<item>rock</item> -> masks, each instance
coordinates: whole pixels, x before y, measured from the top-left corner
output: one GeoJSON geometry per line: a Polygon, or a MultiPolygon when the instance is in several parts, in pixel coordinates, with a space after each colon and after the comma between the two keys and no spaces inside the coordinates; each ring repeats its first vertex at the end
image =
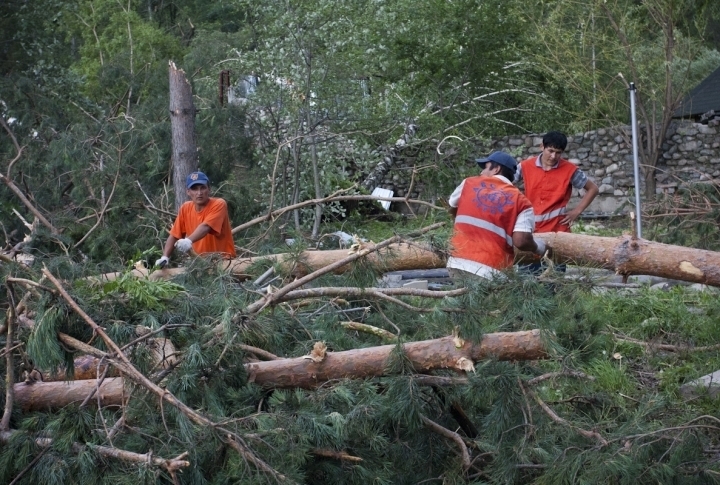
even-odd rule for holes
{"type": "Polygon", "coordinates": [[[707,393],[708,397],[716,398],[720,392],[720,371],[717,371],[680,386],[680,393],[687,399],[698,397],[707,393]]]}

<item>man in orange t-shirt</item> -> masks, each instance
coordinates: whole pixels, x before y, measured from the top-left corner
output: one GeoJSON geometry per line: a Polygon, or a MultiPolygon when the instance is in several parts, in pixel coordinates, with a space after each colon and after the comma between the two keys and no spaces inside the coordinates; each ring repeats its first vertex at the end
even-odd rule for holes
{"type": "Polygon", "coordinates": [[[226,202],[221,198],[210,197],[209,180],[203,172],[193,172],[186,177],[186,192],[190,200],[182,205],[165,244],[162,257],[156,261],[155,266],[165,267],[174,248],[186,254],[192,248],[197,254],[216,253],[227,259],[236,257],[226,202]]]}

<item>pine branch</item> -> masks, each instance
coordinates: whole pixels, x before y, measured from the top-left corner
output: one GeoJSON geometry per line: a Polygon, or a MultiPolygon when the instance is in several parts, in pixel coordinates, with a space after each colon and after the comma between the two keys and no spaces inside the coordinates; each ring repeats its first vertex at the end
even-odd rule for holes
{"type": "MultiPolygon", "coordinates": [[[[268,295],[250,305],[242,312],[236,315],[232,320],[235,322],[245,316],[258,313],[268,306],[274,304],[288,293],[323,275],[331,272],[394,243],[402,241],[402,237],[397,235],[371,246],[366,246],[349,256],[317,270],[281,288],[276,292],[268,295]]],[[[438,228],[446,224],[441,222],[426,227],[416,232],[413,236],[420,235],[438,228]]]]}
{"type": "MultiPolygon", "coordinates": [[[[107,358],[117,367],[128,375],[133,381],[154,393],[163,400],[174,406],[189,419],[197,424],[220,431],[237,439],[231,439],[227,442],[246,459],[260,470],[269,474],[279,480],[286,481],[286,477],[268,465],[253,452],[246,448],[240,437],[230,431],[225,430],[209,419],[192,409],[168,391],[160,387],[149,379],[136,369],[113,340],[108,337],[104,330],[95,323],[77,304],[64,289],[61,284],[44,265],[42,271],[55,286],[74,311],[100,336],[107,347],[113,350],[114,355],[102,353],[107,358]]],[[[80,343],[82,348],[89,353],[92,347],[81,342],[75,341],[80,343]]]]}
{"type": "MultiPolygon", "coordinates": [[[[128,462],[142,464],[146,464],[150,463],[165,469],[171,474],[177,471],[190,466],[190,462],[185,459],[190,453],[185,452],[175,458],[167,459],[159,457],[155,457],[152,453],[140,454],[116,448],[90,444],[72,443],[72,449],[74,453],[81,453],[88,447],[94,452],[104,457],[117,459],[128,462]]],[[[50,438],[39,438],[34,439],[36,445],[44,449],[49,449],[53,446],[54,440],[50,438]]],[[[0,442],[8,443],[14,434],[20,431],[0,431],[0,442]]]]}
{"type": "Polygon", "coordinates": [[[586,438],[596,440],[603,446],[606,446],[610,443],[598,432],[585,430],[574,425],[558,415],[533,391],[529,389],[525,389],[526,392],[531,395],[542,409],[555,423],[571,428],[586,438]]]}
{"type": "Polygon", "coordinates": [[[471,467],[471,459],[467,448],[462,438],[456,433],[447,429],[424,416],[425,415],[420,415],[421,419],[427,428],[438,434],[455,442],[460,451],[462,467],[465,472],[471,467]]]}

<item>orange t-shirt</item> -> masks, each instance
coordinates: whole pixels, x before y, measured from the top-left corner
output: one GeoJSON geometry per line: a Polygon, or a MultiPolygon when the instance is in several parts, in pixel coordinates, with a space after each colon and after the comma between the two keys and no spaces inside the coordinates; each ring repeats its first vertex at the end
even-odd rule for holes
{"type": "Polygon", "coordinates": [[[222,199],[211,197],[207,205],[199,213],[195,209],[194,203],[190,201],[184,203],[181,207],[170,234],[177,239],[181,239],[191,235],[202,222],[209,226],[210,230],[206,236],[193,243],[193,249],[197,254],[214,253],[221,253],[226,257],[233,259],[236,255],[226,202],[222,199]]]}

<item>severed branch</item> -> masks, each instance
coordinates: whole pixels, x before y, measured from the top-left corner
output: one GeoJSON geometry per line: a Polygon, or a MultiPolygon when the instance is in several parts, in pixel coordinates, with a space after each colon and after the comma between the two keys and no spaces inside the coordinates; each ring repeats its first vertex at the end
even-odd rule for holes
{"type": "Polygon", "coordinates": [[[681,345],[659,344],[643,341],[613,333],[613,337],[620,341],[636,344],[641,346],[648,350],[652,350],[654,349],[677,353],[696,352],[714,351],[720,349],[720,344],[705,346],[699,346],[695,347],[687,345],[681,345]]]}
{"type": "MultiPolygon", "coordinates": [[[[214,422],[194,410],[181,401],[166,389],[160,387],[135,368],[114,341],[110,339],[103,329],[94,322],[90,316],[85,313],[65,290],[61,284],[44,265],[42,272],[55,286],[70,306],[93,330],[103,341],[108,349],[112,350],[113,354],[108,354],[98,351],[93,347],[73,339],[80,344],[76,348],[101,358],[106,356],[109,361],[136,383],[156,394],[162,401],[166,401],[177,408],[183,414],[196,424],[213,429],[216,429],[229,437],[228,442],[242,457],[251,463],[259,470],[272,476],[277,480],[288,481],[286,477],[266,463],[247,447],[241,437],[231,431],[224,429],[214,422]]],[[[66,344],[68,339],[62,339],[66,344]]]]}
{"type": "Polygon", "coordinates": [[[572,377],[594,381],[596,377],[591,376],[579,371],[565,370],[560,372],[553,372],[544,374],[531,379],[526,382],[529,385],[535,385],[546,380],[552,379],[560,377],[572,377]]]}
{"type": "MultiPolygon", "coordinates": [[[[243,316],[250,315],[258,313],[268,306],[275,304],[288,293],[321,276],[344,266],[392,244],[401,241],[402,237],[396,235],[375,245],[369,245],[363,248],[347,257],[319,269],[281,288],[277,292],[267,295],[249,306],[241,313],[232,318],[234,322],[243,316]]],[[[426,227],[416,232],[411,236],[420,235],[435,229],[444,225],[446,223],[440,222],[426,227]]]]}
{"type": "Polygon", "coordinates": [[[598,441],[603,446],[607,446],[609,442],[600,434],[595,431],[589,431],[578,427],[556,414],[535,392],[530,389],[525,388],[521,382],[520,384],[524,391],[531,395],[549,417],[553,421],[558,424],[569,427],[588,439],[592,439],[598,441]]]}
{"type": "Polygon", "coordinates": [[[313,455],[321,457],[334,459],[342,461],[358,462],[362,462],[364,460],[362,458],[348,454],[346,451],[339,451],[324,449],[315,449],[311,451],[313,455]]]}
{"type": "Polygon", "coordinates": [[[455,442],[460,450],[461,460],[464,471],[467,471],[471,465],[471,459],[466,445],[460,435],[436,423],[423,415],[421,415],[421,420],[427,428],[436,433],[455,442]]]}
{"type": "Polygon", "coordinates": [[[346,322],[340,322],[341,326],[349,330],[359,331],[370,334],[375,335],[385,340],[395,341],[398,337],[394,334],[384,329],[369,325],[358,322],[348,321],[346,322]]]}
{"type": "MultiPolygon", "coordinates": [[[[124,461],[141,464],[146,464],[150,463],[165,469],[171,474],[177,471],[190,466],[190,462],[186,460],[189,454],[185,452],[175,458],[167,459],[155,456],[151,453],[141,454],[111,447],[90,444],[72,443],[72,452],[79,453],[89,448],[96,453],[104,457],[111,458],[115,458],[124,461]]],[[[54,440],[50,438],[39,438],[34,439],[36,445],[44,449],[48,449],[53,446],[54,440]]],[[[19,431],[0,431],[0,442],[8,443],[13,435],[19,431]]]]}
{"type": "Polygon", "coordinates": [[[394,298],[396,296],[418,296],[428,298],[435,298],[439,299],[457,296],[467,293],[468,288],[462,288],[446,291],[440,291],[426,290],[411,288],[369,288],[347,287],[320,287],[292,291],[277,299],[275,303],[286,302],[292,300],[307,298],[330,297],[355,297],[359,298],[370,297],[391,301],[413,311],[424,312],[430,312],[435,310],[433,309],[421,308],[413,306],[394,298]]]}
{"type": "Polygon", "coordinates": [[[281,358],[269,352],[259,348],[252,346],[244,344],[239,344],[238,347],[244,351],[250,353],[255,354],[256,356],[264,358],[266,360],[277,360],[281,359],[281,358]]]}

